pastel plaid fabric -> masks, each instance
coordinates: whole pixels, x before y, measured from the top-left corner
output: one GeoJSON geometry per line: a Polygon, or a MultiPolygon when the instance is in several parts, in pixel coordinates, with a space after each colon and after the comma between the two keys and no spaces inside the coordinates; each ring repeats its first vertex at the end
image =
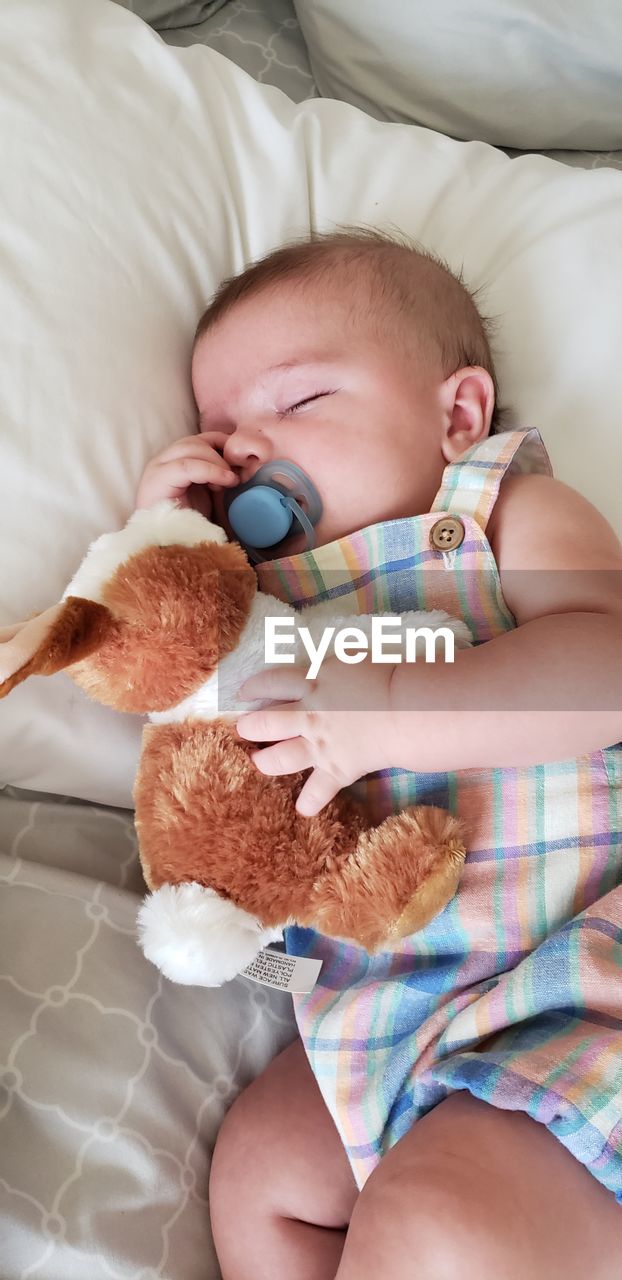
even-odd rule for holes
{"type": "MultiPolygon", "coordinates": [[[[422,775],[387,769],[356,784],[377,819],[410,803],[441,804],[464,820],[469,853],[457,896],[425,930],[372,957],[356,946],[297,928],[287,930],[287,949],[292,954],[322,958],[323,964],[315,990],[296,999],[296,1016],[311,1064],[361,1187],[382,1156],[420,1117],[453,1091],[464,1089],[497,1107],[523,1111],[544,1125],[622,1202],[622,746],[586,756],[531,768],[422,775]]],[[[262,587],[299,604],[333,597],[349,613],[441,608],[465,621],[480,644],[514,627],[485,531],[503,476],[517,470],[551,471],[537,431],[495,434],[448,468],[430,514],[377,525],[316,550],[259,567],[262,587]],[[444,512],[461,517],[466,537],[454,551],[439,551],[431,544],[430,530],[444,512]]]]}

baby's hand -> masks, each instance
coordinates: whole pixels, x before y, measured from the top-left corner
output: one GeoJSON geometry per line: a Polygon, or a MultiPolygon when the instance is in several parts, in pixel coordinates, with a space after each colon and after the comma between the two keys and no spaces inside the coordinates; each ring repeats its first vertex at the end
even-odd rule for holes
{"type": "Polygon", "coordinates": [[[259,744],[272,743],[251,754],[259,771],[271,777],[311,769],[296,802],[297,811],[306,816],[316,815],[343,788],[368,773],[391,766],[391,745],[395,740],[394,717],[390,709],[391,666],[365,661],[359,665],[346,667],[335,656],[324,660],[316,679],[307,679],[303,667],[265,668],[244,682],[239,695],[243,701],[278,699],[277,704],[243,714],[237,722],[237,731],[242,738],[259,744]]]}
{"type": "Polygon", "coordinates": [[[209,518],[212,513],[212,504],[209,491],[234,486],[239,482],[239,477],[232,471],[219,452],[228,437],[225,432],[205,432],[180,439],[157,454],[148,464],[143,474],[137,491],[136,508],[148,508],[165,499],[176,500],[181,506],[194,508],[209,518]]]}

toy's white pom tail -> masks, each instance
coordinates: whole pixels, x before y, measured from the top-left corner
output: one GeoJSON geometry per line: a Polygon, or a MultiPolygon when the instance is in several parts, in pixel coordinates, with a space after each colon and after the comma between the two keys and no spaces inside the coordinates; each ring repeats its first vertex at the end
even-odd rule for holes
{"type": "Polygon", "coordinates": [[[233,978],[252,961],[263,946],[281,937],[281,930],[264,928],[256,918],[212,890],[194,882],[178,885],[164,885],[144,900],[138,915],[139,940],[144,954],[172,981],[186,985],[219,986],[233,978]]]}

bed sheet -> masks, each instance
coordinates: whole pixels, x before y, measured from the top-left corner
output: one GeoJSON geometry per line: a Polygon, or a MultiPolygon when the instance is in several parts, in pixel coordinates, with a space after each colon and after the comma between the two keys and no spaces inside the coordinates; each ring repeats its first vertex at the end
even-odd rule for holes
{"type": "MultiPolygon", "coordinates": [[[[206,44],[233,60],[256,79],[279,88],[295,101],[318,96],[303,35],[296,17],[293,0],[227,0],[223,8],[197,25],[160,31],[162,38],[174,45],[206,44]]],[[[622,151],[592,152],[556,151],[542,153],[571,166],[596,169],[604,167],[622,168],[622,151]]],[[[524,153],[508,150],[508,155],[517,156],[524,153]]]]}
{"type": "Polygon", "coordinates": [[[290,997],[240,978],[219,991],[173,986],[145,961],[136,944],[135,915],[143,890],[131,812],[5,788],[0,796],[0,1003],[0,1275],[3,1280],[199,1280],[217,1280],[219,1273],[210,1236],[207,1194],[209,1163],[219,1125],[233,1098],[295,1034],[290,997]]]}
{"type": "Polygon", "coordinates": [[[291,0],[228,0],[223,8],[199,24],[159,31],[162,38],[172,45],[185,46],[195,43],[206,44],[232,60],[260,82],[277,86],[296,102],[318,96],[310,65],[305,43],[291,0]]]}

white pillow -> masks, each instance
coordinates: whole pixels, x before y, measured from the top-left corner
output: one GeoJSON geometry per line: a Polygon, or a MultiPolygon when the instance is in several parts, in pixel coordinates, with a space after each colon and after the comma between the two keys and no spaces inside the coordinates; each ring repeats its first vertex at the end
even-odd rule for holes
{"type": "MultiPolygon", "coordinates": [[[[346,104],[316,100],[296,106],[205,47],[172,49],[131,13],[106,0],[4,0],[0,39],[0,135],[4,138],[0,240],[0,433],[0,626],[58,600],[92,538],[123,523],[132,509],[137,481],[150,454],[196,425],[189,376],[191,340],[198,316],[220,278],[293,235],[346,222],[403,228],[441,254],[475,286],[485,286],[485,310],[499,317],[498,364],[504,401],[514,404],[517,423],[540,426],[559,475],[589,496],[621,530],[619,409],[615,390],[622,340],[620,219],[622,172],[582,172],[536,156],[513,161],[483,144],[461,144],[415,127],[377,123],[346,104]]],[[[0,704],[0,781],[117,804],[129,804],[141,725],[89,704],[63,675],[28,682],[0,704]]]]}
{"type": "Polygon", "coordinates": [[[418,123],[463,139],[477,139],[518,149],[614,149],[622,147],[622,8],[617,0],[507,0],[335,0],[293,0],[308,48],[314,76],[321,95],[347,100],[380,118],[418,123]]]}

